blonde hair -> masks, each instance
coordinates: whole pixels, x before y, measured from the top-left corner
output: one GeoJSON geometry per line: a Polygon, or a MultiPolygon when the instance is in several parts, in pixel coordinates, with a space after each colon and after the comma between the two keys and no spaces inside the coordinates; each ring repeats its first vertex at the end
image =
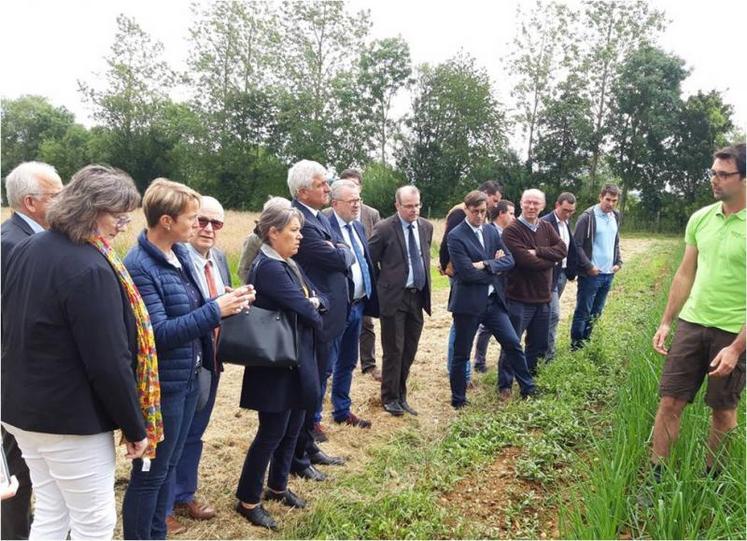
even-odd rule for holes
{"type": "Polygon", "coordinates": [[[149,229],[155,227],[162,216],[167,215],[174,219],[186,209],[190,201],[194,201],[199,208],[201,201],[201,194],[183,184],[163,178],[155,178],[147,188],[143,197],[143,209],[149,229]]]}

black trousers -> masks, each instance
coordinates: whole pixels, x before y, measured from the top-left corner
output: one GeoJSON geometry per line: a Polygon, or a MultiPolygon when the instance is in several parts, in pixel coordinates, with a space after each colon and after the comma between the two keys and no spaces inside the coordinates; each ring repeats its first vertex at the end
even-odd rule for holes
{"type": "Polygon", "coordinates": [[[423,327],[423,292],[407,289],[400,304],[393,316],[380,316],[382,349],[383,353],[382,362],[382,372],[381,399],[383,404],[406,400],[407,394],[407,388],[406,384],[411,366],[414,361],[423,327]]]}
{"type": "Polygon", "coordinates": [[[8,464],[10,474],[16,476],[19,482],[19,486],[16,495],[12,498],[2,501],[0,512],[1,539],[28,539],[30,531],[31,519],[30,509],[32,489],[29,471],[14,437],[2,427],[2,445],[8,464]]]}
{"type": "Polygon", "coordinates": [[[361,370],[364,372],[376,368],[375,351],[375,343],[376,339],[374,323],[372,318],[364,315],[359,342],[359,346],[361,370]]]}
{"type": "Polygon", "coordinates": [[[304,410],[289,410],[282,412],[258,412],[259,418],[259,427],[253,442],[247,453],[236,493],[239,500],[246,503],[256,504],[260,501],[265,475],[269,464],[268,487],[278,493],[286,490],[290,467],[298,435],[304,420],[305,414],[304,410]]]}

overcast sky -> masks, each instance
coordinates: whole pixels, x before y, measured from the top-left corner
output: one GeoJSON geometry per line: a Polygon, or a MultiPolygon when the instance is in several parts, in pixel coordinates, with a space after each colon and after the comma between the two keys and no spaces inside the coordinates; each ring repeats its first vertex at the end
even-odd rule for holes
{"type": "MultiPolygon", "coordinates": [[[[188,48],[186,37],[191,18],[188,0],[6,0],[0,7],[3,23],[0,33],[0,67],[2,75],[0,94],[4,98],[15,98],[26,93],[47,96],[54,105],[63,105],[74,112],[78,121],[90,125],[90,111],[80,100],[76,80],[94,82],[94,72],[104,72],[103,56],[108,54],[115,31],[115,18],[120,12],[133,16],[146,31],[165,44],[168,60],[175,69],[183,67],[188,48]]],[[[513,36],[517,3],[533,6],[533,0],[349,0],[351,9],[370,9],[373,24],[371,37],[378,38],[400,35],[409,43],[414,63],[438,63],[452,56],[461,48],[475,56],[492,76],[498,96],[506,101],[509,90],[501,61],[513,36]]],[[[744,129],[747,124],[747,73],[744,68],[744,23],[747,19],[747,2],[740,0],[689,1],[685,0],[652,0],[652,6],[665,10],[671,22],[660,43],[667,50],[683,58],[692,72],[684,84],[685,94],[716,89],[722,92],[726,101],[735,107],[735,122],[744,129]]]]}

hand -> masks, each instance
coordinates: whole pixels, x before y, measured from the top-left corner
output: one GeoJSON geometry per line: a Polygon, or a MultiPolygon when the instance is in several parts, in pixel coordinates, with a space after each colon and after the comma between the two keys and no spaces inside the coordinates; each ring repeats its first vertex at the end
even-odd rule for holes
{"type": "Polygon", "coordinates": [[[495,259],[497,260],[505,256],[505,252],[501,249],[500,249],[496,251],[494,258],[495,259]]]}
{"type": "Polygon", "coordinates": [[[534,249],[530,249],[526,251],[532,256],[535,256],[536,258],[536,250],[534,249]]]}
{"type": "Polygon", "coordinates": [[[658,328],[652,340],[653,349],[658,353],[662,355],[667,355],[668,351],[665,345],[666,340],[670,331],[671,327],[670,325],[665,323],[661,323],[658,328]]]}
{"type": "Polygon", "coordinates": [[[15,475],[11,475],[8,485],[0,487],[0,500],[5,500],[13,497],[16,493],[19,486],[19,482],[15,475]]]}
{"type": "Polygon", "coordinates": [[[239,313],[244,308],[254,301],[255,297],[253,286],[245,286],[225,294],[215,299],[218,304],[222,318],[239,313]]]}
{"type": "Polygon", "coordinates": [[[594,276],[596,276],[600,274],[600,270],[598,267],[594,266],[592,266],[592,267],[589,271],[589,275],[594,276]]]}
{"type": "Polygon", "coordinates": [[[621,266],[619,265],[614,265],[612,268],[612,270],[613,274],[618,272],[620,270],[621,266]]]}
{"type": "Polygon", "coordinates": [[[314,296],[315,297],[309,297],[308,301],[309,300],[313,306],[315,310],[318,310],[319,306],[320,306],[321,302],[319,298],[314,296]]]}
{"type": "Polygon", "coordinates": [[[146,437],[138,442],[125,442],[126,446],[126,453],[125,458],[132,460],[137,458],[141,458],[145,452],[148,445],[148,441],[146,437]]]}
{"type": "Polygon", "coordinates": [[[709,377],[723,377],[727,376],[732,372],[738,361],[739,354],[732,346],[728,346],[721,349],[710,364],[711,371],[707,372],[709,377]]]}
{"type": "Polygon", "coordinates": [[[483,261],[479,261],[477,262],[473,262],[472,264],[475,269],[479,270],[483,270],[485,267],[485,265],[483,261]]]}
{"type": "Polygon", "coordinates": [[[328,240],[323,241],[326,242],[330,247],[335,248],[335,244],[332,242],[328,240]]]}

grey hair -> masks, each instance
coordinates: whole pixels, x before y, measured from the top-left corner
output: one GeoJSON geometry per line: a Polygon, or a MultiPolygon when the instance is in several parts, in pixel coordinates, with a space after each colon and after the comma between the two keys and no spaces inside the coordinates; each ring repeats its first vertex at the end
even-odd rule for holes
{"type": "Polygon", "coordinates": [[[353,189],[357,192],[361,191],[359,187],[355,182],[347,179],[341,179],[334,182],[331,186],[331,191],[330,195],[332,200],[339,200],[341,195],[342,190],[345,188],[353,189]]]}
{"type": "Polygon", "coordinates": [[[396,202],[401,203],[401,197],[405,191],[411,194],[420,194],[420,192],[416,186],[412,185],[406,185],[398,188],[395,193],[395,198],[396,202]]]}
{"type": "Polygon", "coordinates": [[[54,200],[46,215],[51,229],[63,233],[76,243],[83,244],[96,230],[96,220],[102,212],[119,213],[130,212],[137,208],[141,199],[133,180],[128,174],[119,169],[103,165],[88,165],[74,174],[71,180],[54,200]]]}
{"type": "Polygon", "coordinates": [[[521,198],[522,202],[526,197],[530,196],[534,196],[540,198],[544,201],[545,201],[545,193],[538,189],[531,188],[523,191],[521,198]]]}
{"type": "Polygon", "coordinates": [[[303,188],[307,188],[311,186],[313,179],[318,176],[326,179],[327,175],[327,169],[317,162],[309,160],[301,160],[292,166],[289,171],[287,181],[290,193],[293,197],[297,196],[299,190],[303,188]]]}
{"type": "Polygon", "coordinates": [[[269,197],[267,201],[263,204],[263,212],[269,208],[274,206],[282,208],[291,208],[292,204],[291,201],[283,197],[276,196],[272,197],[269,197]]]}
{"type": "Polygon", "coordinates": [[[37,194],[41,189],[39,178],[46,178],[55,180],[62,184],[60,177],[55,168],[48,164],[36,161],[22,162],[7,175],[5,180],[8,202],[11,207],[16,210],[20,210],[24,207],[23,200],[27,195],[37,194]]]}
{"type": "Polygon", "coordinates": [[[297,218],[302,227],[304,223],[304,217],[302,213],[294,207],[285,208],[275,205],[267,207],[261,214],[257,224],[258,235],[264,243],[269,244],[269,231],[273,228],[279,231],[283,229],[290,223],[293,218],[297,218]]]}

